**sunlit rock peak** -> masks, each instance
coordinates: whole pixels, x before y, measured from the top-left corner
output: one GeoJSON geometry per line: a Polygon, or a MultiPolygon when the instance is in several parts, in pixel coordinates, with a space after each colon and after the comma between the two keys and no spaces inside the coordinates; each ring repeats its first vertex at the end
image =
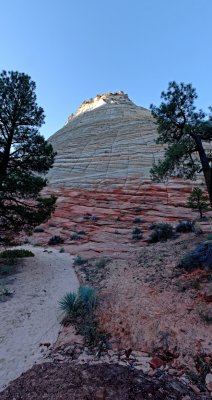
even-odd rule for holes
{"type": "Polygon", "coordinates": [[[133,179],[143,180],[149,177],[149,172],[153,162],[158,160],[163,153],[163,149],[161,145],[156,145],[155,140],[157,136],[157,130],[150,111],[134,104],[124,92],[120,91],[115,93],[107,93],[99,95],[88,101],[84,101],[77,111],[69,117],[65,125],[57,132],[48,139],[58,153],[53,168],[49,173],[48,177],[51,184],[69,187],[95,187],[106,183],[114,181],[114,185],[118,185],[121,181],[127,184],[133,179]]]}

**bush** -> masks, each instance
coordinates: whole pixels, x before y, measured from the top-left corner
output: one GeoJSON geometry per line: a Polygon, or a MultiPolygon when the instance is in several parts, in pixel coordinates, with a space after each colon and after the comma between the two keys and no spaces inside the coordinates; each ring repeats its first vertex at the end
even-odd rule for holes
{"type": "Polygon", "coordinates": [[[61,300],[59,301],[59,305],[62,311],[64,311],[67,317],[73,317],[82,316],[89,313],[93,313],[96,307],[96,293],[95,289],[91,288],[92,287],[81,286],[78,291],[77,293],[73,292],[69,292],[65,294],[61,300]]]}
{"type": "Polygon", "coordinates": [[[83,265],[88,262],[87,261],[87,260],[82,258],[81,256],[77,256],[74,260],[73,266],[74,265],[75,266],[80,265],[78,266],[83,265]]]}
{"type": "Polygon", "coordinates": [[[110,261],[110,259],[108,258],[99,258],[101,259],[97,260],[95,264],[97,268],[104,268],[110,261]]]}
{"type": "Polygon", "coordinates": [[[68,292],[70,293],[66,293],[63,298],[59,301],[59,305],[61,309],[61,310],[65,312],[66,316],[73,317],[77,317],[79,314],[81,305],[79,301],[79,299],[76,293],[72,292],[68,292]]]}
{"type": "Polygon", "coordinates": [[[84,216],[84,219],[87,220],[94,221],[95,223],[98,219],[98,217],[94,215],[92,215],[88,213],[87,212],[84,216]]]}
{"type": "Polygon", "coordinates": [[[141,240],[143,236],[142,235],[142,231],[138,228],[137,227],[133,229],[132,234],[132,239],[141,240]]]}
{"type": "Polygon", "coordinates": [[[183,233],[192,232],[193,230],[194,223],[192,221],[186,220],[185,221],[181,221],[177,224],[176,228],[176,232],[183,233]]]}
{"type": "Polygon", "coordinates": [[[59,244],[64,243],[64,239],[61,237],[56,235],[52,237],[51,237],[48,242],[49,245],[55,245],[59,244]]]}
{"type": "Polygon", "coordinates": [[[88,287],[80,287],[77,293],[72,292],[68,293],[61,299],[59,303],[60,307],[65,313],[65,317],[63,320],[63,324],[73,323],[76,328],[76,333],[84,336],[86,346],[97,346],[102,347],[108,340],[109,336],[100,330],[95,316],[95,311],[97,303],[96,300],[96,292],[94,288],[88,287]]]}
{"type": "Polygon", "coordinates": [[[207,240],[212,240],[212,233],[210,233],[209,235],[208,233],[207,240]]]}
{"type": "Polygon", "coordinates": [[[90,287],[80,287],[78,293],[78,297],[81,304],[81,308],[87,313],[87,312],[91,312],[95,310],[96,306],[96,290],[90,287]]]}
{"type": "Polygon", "coordinates": [[[209,310],[209,312],[201,312],[200,314],[200,318],[201,316],[202,320],[208,324],[212,324],[212,314],[209,310]]]}
{"type": "Polygon", "coordinates": [[[35,228],[33,232],[36,233],[40,233],[44,232],[44,229],[42,228],[36,227],[38,228],[35,228]]]}
{"type": "Polygon", "coordinates": [[[138,224],[142,222],[141,218],[135,218],[133,221],[133,223],[138,224]]]}
{"type": "Polygon", "coordinates": [[[197,268],[202,268],[209,271],[212,270],[212,242],[203,242],[205,243],[198,244],[195,249],[185,255],[179,263],[177,267],[182,268],[189,272],[190,272],[197,268]]]}
{"type": "Polygon", "coordinates": [[[70,240],[74,241],[79,240],[81,240],[81,236],[77,233],[75,233],[71,235],[70,240]]]}
{"type": "Polygon", "coordinates": [[[167,240],[173,238],[174,234],[173,228],[170,224],[166,223],[158,223],[156,224],[152,224],[150,228],[150,229],[154,229],[154,232],[150,235],[149,240],[150,243],[155,243],[161,241],[163,241],[162,242],[167,240]]]}
{"type": "Polygon", "coordinates": [[[149,229],[151,230],[155,229],[158,225],[158,223],[153,223],[149,225],[149,229]]]}
{"type": "Polygon", "coordinates": [[[23,249],[18,249],[14,250],[6,250],[0,253],[0,258],[15,258],[30,257],[34,257],[34,255],[31,251],[23,249]]]}
{"type": "Polygon", "coordinates": [[[81,230],[76,233],[79,235],[85,235],[87,233],[83,230],[81,230]]]}
{"type": "Polygon", "coordinates": [[[88,345],[96,344],[99,338],[99,333],[94,313],[96,306],[96,292],[94,288],[88,287],[80,287],[77,293],[72,292],[66,293],[59,303],[61,310],[65,312],[65,321],[70,317],[77,327],[77,333],[78,333],[84,336],[88,345]]]}
{"type": "Polygon", "coordinates": [[[10,296],[12,296],[13,293],[9,290],[8,289],[4,289],[0,291],[0,297],[4,297],[5,295],[5,297],[10,296]]]}

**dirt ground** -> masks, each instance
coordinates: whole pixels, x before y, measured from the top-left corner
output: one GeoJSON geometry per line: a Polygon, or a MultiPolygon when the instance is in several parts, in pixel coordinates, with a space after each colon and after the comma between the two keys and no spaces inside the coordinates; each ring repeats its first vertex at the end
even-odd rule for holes
{"type": "Polygon", "coordinates": [[[0,400],[66,400],[131,400],[147,400],[151,399],[160,400],[210,400],[210,394],[196,394],[190,389],[175,379],[169,378],[164,374],[159,372],[154,378],[150,378],[142,373],[123,366],[113,365],[103,365],[93,366],[86,365],[76,366],[64,363],[60,364],[44,364],[34,367],[15,381],[10,384],[9,388],[0,394],[0,400]]]}
{"type": "Polygon", "coordinates": [[[211,300],[212,294],[211,273],[199,269],[191,273],[184,273],[177,265],[183,255],[194,247],[196,243],[204,241],[204,237],[198,237],[192,233],[180,235],[178,239],[170,240],[165,243],[159,243],[140,249],[130,261],[111,260],[104,269],[96,270],[85,266],[80,269],[85,271],[85,283],[95,286],[99,289],[100,304],[98,310],[100,323],[105,330],[110,333],[114,339],[114,347],[125,348],[130,348],[150,353],[159,354],[164,357],[168,351],[172,357],[171,363],[173,367],[182,367],[195,368],[195,357],[199,354],[212,355],[212,328],[211,321],[212,313],[211,300]],[[86,276],[86,270],[90,271],[86,276]]]}
{"type": "Polygon", "coordinates": [[[47,348],[42,343],[47,343],[49,349],[57,339],[58,333],[61,327],[60,323],[62,318],[61,311],[58,306],[58,302],[65,293],[70,290],[77,290],[79,284],[75,273],[72,266],[73,260],[68,253],[60,253],[55,249],[44,249],[40,247],[25,246],[24,248],[33,252],[34,257],[20,258],[15,273],[8,275],[0,275],[0,290],[8,290],[12,296],[5,296],[4,301],[0,301],[0,390],[10,381],[16,378],[23,372],[32,367],[37,360],[41,359],[47,348]]]}
{"type": "MultiPolygon", "coordinates": [[[[88,360],[83,364],[66,363],[62,354],[59,365],[56,361],[36,366],[12,383],[0,396],[0,400],[45,399],[53,400],[66,399],[179,399],[183,400],[196,399],[209,399],[212,388],[212,378],[211,369],[212,365],[211,284],[211,272],[198,269],[191,273],[184,273],[177,265],[182,256],[200,242],[204,241],[211,230],[211,219],[202,222],[203,234],[192,233],[182,234],[175,238],[164,243],[148,244],[149,223],[161,221],[176,224],[182,216],[189,217],[187,209],[176,206],[176,198],[174,205],[170,204],[169,215],[165,216],[166,204],[152,205],[151,212],[146,213],[147,202],[142,205],[142,210],[137,208],[138,204],[128,202],[128,198],[124,199],[124,209],[120,203],[120,194],[114,207],[110,207],[113,200],[104,210],[112,210],[110,215],[103,214],[97,207],[96,198],[91,208],[91,198],[85,198],[83,208],[79,208],[79,197],[77,192],[74,200],[76,204],[72,205],[73,197],[68,192],[66,197],[60,199],[59,205],[51,222],[43,226],[43,232],[33,236],[31,241],[45,245],[53,234],[61,235],[64,241],[63,247],[66,252],[82,256],[85,262],[81,265],[76,265],[75,269],[81,284],[96,288],[98,301],[97,317],[100,328],[110,335],[110,352],[140,352],[140,365],[127,357],[121,359],[120,364],[113,363],[90,365],[88,360]],[[132,230],[137,226],[142,228],[145,236],[141,241],[132,239],[132,230]],[[81,237],[73,240],[71,235],[83,230],[81,237]],[[135,218],[141,218],[140,225],[135,224],[135,218]],[[208,378],[208,387],[204,379],[208,378]]],[[[72,338],[65,335],[66,344],[72,338]]]]}

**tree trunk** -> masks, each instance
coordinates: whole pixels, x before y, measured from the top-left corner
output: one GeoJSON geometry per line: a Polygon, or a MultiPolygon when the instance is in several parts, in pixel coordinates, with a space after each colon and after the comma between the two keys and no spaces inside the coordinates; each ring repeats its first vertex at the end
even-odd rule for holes
{"type": "Polygon", "coordinates": [[[0,163],[0,177],[1,179],[6,175],[9,162],[10,157],[10,153],[12,142],[13,136],[12,134],[8,137],[7,144],[6,142],[5,146],[1,162],[0,163]]]}
{"type": "Polygon", "coordinates": [[[211,208],[212,206],[212,168],[210,168],[209,161],[206,155],[205,151],[203,147],[201,138],[197,136],[196,136],[194,137],[193,137],[196,143],[200,159],[202,167],[206,185],[209,197],[211,208]]]}
{"type": "Polygon", "coordinates": [[[202,211],[202,207],[200,205],[199,208],[200,217],[202,220],[203,215],[202,211]]]}

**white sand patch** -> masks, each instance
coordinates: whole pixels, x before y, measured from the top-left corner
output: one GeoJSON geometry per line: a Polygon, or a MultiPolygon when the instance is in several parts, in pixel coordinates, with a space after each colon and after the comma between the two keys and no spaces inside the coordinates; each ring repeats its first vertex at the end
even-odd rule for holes
{"type": "Polygon", "coordinates": [[[51,345],[56,341],[60,327],[61,313],[58,306],[58,302],[67,291],[77,291],[79,285],[78,280],[72,266],[73,257],[66,253],[59,253],[57,250],[48,248],[48,252],[44,252],[44,248],[28,246],[23,247],[30,250],[36,255],[32,258],[25,258],[21,262],[17,273],[6,287],[14,292],[13,298],[5,302],[0,302],[0,391],[12,380],[28,369],[43,356],[41,343],[51,343],[51,345]]]}

